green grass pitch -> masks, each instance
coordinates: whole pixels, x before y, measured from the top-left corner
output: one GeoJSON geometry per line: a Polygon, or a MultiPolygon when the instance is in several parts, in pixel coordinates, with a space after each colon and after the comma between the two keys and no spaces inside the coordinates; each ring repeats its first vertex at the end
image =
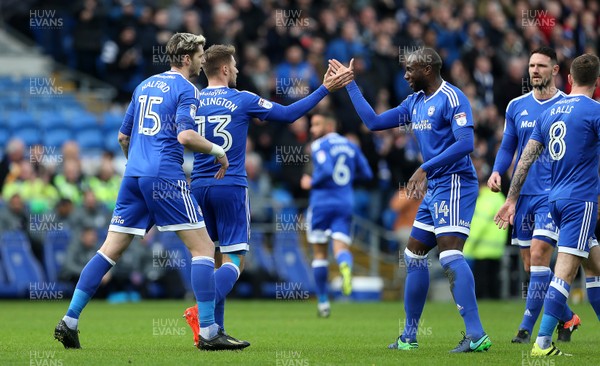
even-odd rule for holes
{"type": "Polygon", "coordinates": [[[112,305],[102,301],[92,301],[86,309],[80,323],[82,350],[65,350],[59,342],[53,339],[53,329],[66,310],[68,301],[2,301],[0,305],[0,365],[57,365],[264,365],[287,366],[333,365],[600,365],[600,329],[597,318],[588,304],[574,306],[574,310],[581,316],[583,325],[574,335],[571,343],[560,345],[561,349],[574,355],[567,359],[533,359],[528,356],[531,345],[514,345],[509,342],[519,326],[524,302],[481,302],[479,306],[484,326],[494,344],[488,352],[452,355],[448,353],[462,337],[463,323],[454,305],[450,303],[427,303],[421,322],[418,350],[405,352],[388,350],[386,346],[397,337],[400,323],[404,317],[402,302],[366,303],[332,303],[332,316],[327,319],[316,318],[316,305],[314,301],[228,301],[225,327],[233,336],[250,341],[252,345],[244,351],[232,352],[202,352],[193,347],[191,332],[181,315],[190,302],[176,301],[148,301],[132,304],[112,305]]]}

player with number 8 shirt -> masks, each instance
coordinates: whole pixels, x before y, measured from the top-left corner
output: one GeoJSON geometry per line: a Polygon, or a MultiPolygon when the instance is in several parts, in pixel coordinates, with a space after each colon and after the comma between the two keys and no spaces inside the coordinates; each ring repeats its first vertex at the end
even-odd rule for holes
{"type": "Polygon", "coordinates": [[[542,113],[523,152],[514,174],[506,201],[495,216],[496,225],[504,229],[515,220],[516,204],[530,168],[544,150],[548,150],[551,160],[551,184],[548,199],[551,213],[560,231],[555,271],[545,296],[543,305],[544,311],[536,341],[530,355],[540,357],[565,355],[552,343],[552,335],[566,308],[570,289],[581,263],[585,270],[588,299],[600,319],[600,252],[593,228],[597,218],[597,191],[599,180],[598,172],[600,140],[600,104],[592,98],[600,76],[600,61],[596,55],[586,54],[573,59],[567,81],[572,87],[570,94],[542,113]]]}

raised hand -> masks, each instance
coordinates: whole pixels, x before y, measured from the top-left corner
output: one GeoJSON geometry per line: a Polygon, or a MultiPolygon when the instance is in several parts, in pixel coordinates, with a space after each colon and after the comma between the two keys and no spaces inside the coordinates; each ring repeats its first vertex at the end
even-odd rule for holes
{"type": "Polygon", "coordinates": [[[340,63],[336,60],[332,60],[338,62],[336,63],[343,67],[336,66],[332,66],[331,59],[330,63],[324,77],[323,84],[330,92],[332,92],[344,87],[348,84],[354,79],[353,68],[353,59],[349,65],[352,67],[345,67],[340,63]]]}

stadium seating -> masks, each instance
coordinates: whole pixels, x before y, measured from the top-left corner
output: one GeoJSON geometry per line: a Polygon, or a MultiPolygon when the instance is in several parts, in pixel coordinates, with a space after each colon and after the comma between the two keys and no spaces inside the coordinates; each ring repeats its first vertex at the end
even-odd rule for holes
{"type": "Polygon", "coordinates": [[[250,245],[252,254],[258,266],[270,274],[275,275],[275,264],[273,256],[265,247],[265,236],[263,232],[258,230],[253,229],[250,240],[250,245]]]}
{"type": "Polygon", "coordinates": [[[166,252],[165,255],[164,265],[168,268],[177,269],[187,292],[192,293],[193,291],[191,283],[191,255],[188,249],[175,232],[159,232],[156,236],[155,241],[161,243],[166,252]]]}
{"type": "Polygon", "coordinates": [[[276,232],[274,242],[273,253],[278,275],[287,281],[294,284],[301,284],[301,290],[307,290],[313,293],[315,288],[314,280],[309,267],[301,250],[297,232],[276,232]]]}
{"type": "Polygon", "coordinates": [[[27,112],[12,112],[7,115],[7,122],[6,126],[10,128],[14,133],[23,129],[29,129],[33,128],[34,129],[38,127],[37,122],[35,118],[31,113],[27,112]]]}
{"type": "Polygon", "coordinates": [[[68,247],[71,237],[70,232],[63,230],[61,231],[51,231],[47,233],[44,244],[44,263],[48,280],[57,282],[60,269],[65,260],[68,247]]]}
{"type": "Polygon", "coordinates": [[[0,145],[2,146],[6,146],[7,143],[10,138],[10,133],[7,128],[0,127],[0,145]]]}
{"type": "Polygon", "coordinates": [[[103,122],[102,127],[105,133],[116,133],[119,129],[122,123],[124,116],[125,115],[121,113],[108,112],[104,113],[102,118],[103,122]]]}
{"type": "Polygon", "coordinates": [[[44,244],[44,264],[48,281],[56,282],[56,289],[63,292],[65,296],[70,296],[73,291],[73,286],[69,283],[59,281],[59,274],[61,266],[63,265],[66,258],[68,248],[71,237],[71,233],[66,230],[60,230],[58,231],[51,231],[47,233],[44,244]]]}
{"type": "Polygon", "coordinates": [[[105,150],[113,153],[114,154],[120,154],[121,152],[121,147],[118,141],[118,132],[114,131],[113,133],[105,133],[104,136],[104,148],[105,150]]]}
{"type": "Polygon", "coordinates": [[[5,272],[4,266],[1,260],[0,263],[0,298],[13,298],[21,295],[18,289],[18,286],[14,283],[8,283],[5,272]]]}
{"type": "Polygon", "coordinates": [[[41,135],[39,129],[36,127],[28,127],[26,128],[20,128],[15,131],[13,131],[12,136],[13,137],[21,139],[28,147],[33,145],[40,144],[42,141],[41,135]]]}
{"type": "Polygon", "coordinates": [[[60,128],[58,129],[53,129],[45,133],[43,139],[42,139],[44,146],[61,147],[63,143],[72,139],[72,134],[70,129],[60,128]]]}
{"type": "Polygon", "coordinates": [[[16,293],[12,294],[16,297],[24,297],[30,294],[30,289],[32,284],[41,284],[45,280],[44,275],[40,265],[33,255],[29,242],[24,233],[19,231],[9,231],[4,233],[0,237],[0,253],[7,277],[7,283],[13,286],[16,293]]]}
{"type": "Polygon", "coordinates": [[[54,130],[69,129],[70,131],[70,125],[67,120],[61,113],[52,112],[49,114],[39,115],[38,120],[38,124],[41,129],[46,132],[50,132],[54,130]]]}
{"type": "Polygon", "coordinates": [[[78,144],[81,150],[89,154],[91,150],[104,150],[104,140],[102,130],[98,127],[95,128],[89,128],[75,133],[75,140],[78,144]]]}

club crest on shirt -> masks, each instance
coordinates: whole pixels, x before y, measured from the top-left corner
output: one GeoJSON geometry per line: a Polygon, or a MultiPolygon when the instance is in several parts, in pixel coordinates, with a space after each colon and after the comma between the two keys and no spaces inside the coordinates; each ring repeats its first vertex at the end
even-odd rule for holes
{"type": "Polygon", "coordinates": [[[190,106],[190,115],[192,119],[195,119],[196,115],[197,107],[193,104],[191,105],[190,106]]]}
{"type": "Polygon", "coordinates": [[[270,101],[268,101],[262,98],[260,98],[258,102],[258,104],[262,107],[266,109],[270,109],[274,106],[273,105],[270,101]]]}
{"type": "Polygon", "coordinates": [[[324,163],[326,159],[326,155],[325,151],[321,150],[319,151],[318,151],[316,155],[316,159],[319,164],[323,164],[324,163]]]}
{"type": "Polygon", "coordinates": [[[467,117],[465,112],[462,112],[455,115],[454,114],[454,119],[455,119],[458,126],[465,126],[467,123],[467,117]]]}
{"type": "Polygon", "coordinates": [[[430,116],[430,117],[434,114],[435,110],[435,107],[434,106],[430,106],[428,109],[428,116],[430,116]]]}

